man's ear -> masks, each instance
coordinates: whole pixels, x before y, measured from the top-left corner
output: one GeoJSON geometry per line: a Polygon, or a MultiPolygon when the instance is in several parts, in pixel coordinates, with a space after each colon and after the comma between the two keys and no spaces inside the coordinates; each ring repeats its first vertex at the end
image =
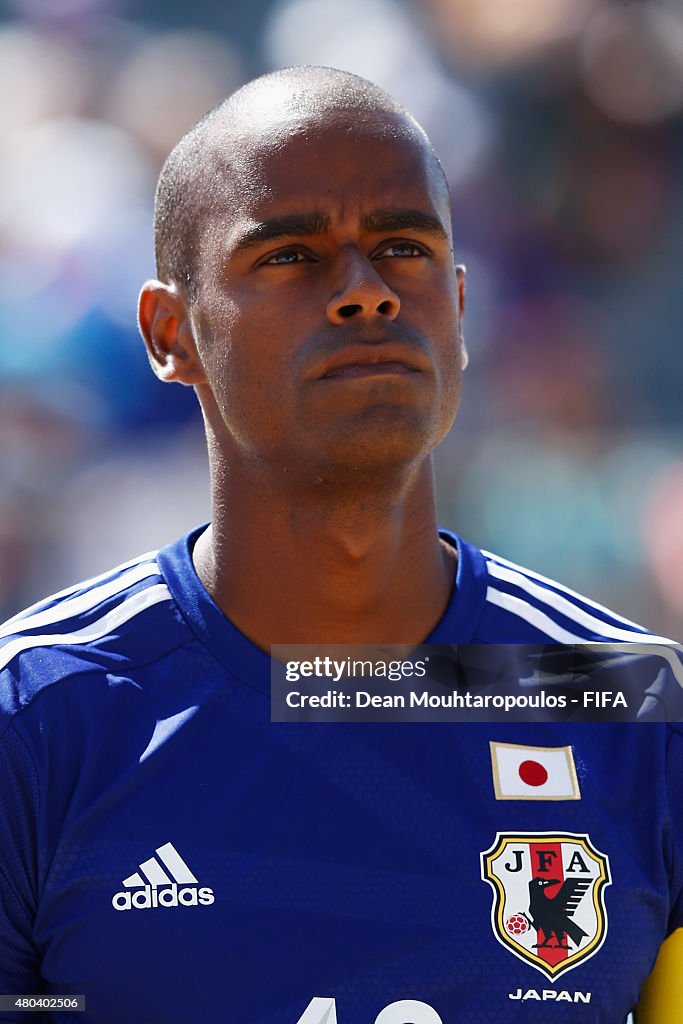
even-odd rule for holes
{"type": "Polygon", "coordinates": [[[469,359],[463,332],[462,326],[465,308],[465,287],[466,267],[462,264],[456,266],[456,273],[458,284],[459,317],[460,331],[460,339],[462,350],[462,367],[463,371],[467,367],[469,359]]]}
{"type": "Polygon", "coordinates": [[[163,381],[193,385],[205,382],[205,374],[195,345],[187,306],[174,287],[155,280],[149,280],[142,286],[138,304],[138,325],[146,347],[150,364],[156,376],[163,381]]]}

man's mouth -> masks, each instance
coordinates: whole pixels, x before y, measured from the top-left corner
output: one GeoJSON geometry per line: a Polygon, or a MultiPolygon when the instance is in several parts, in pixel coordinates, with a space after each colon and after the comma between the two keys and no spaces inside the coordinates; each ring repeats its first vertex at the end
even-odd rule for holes
{"type": "Polygon", "coordinates": [[[387,360],[374,362],[352,363],[327,372],[322,379],[341,378],[351,378],[371,376],[394,375],[402,375],[420,372],[411,368],[400,362],[387,360]]]}
{"type": "Polygon", "coordinates": [[[428,355],[403,344],[381,344],[371,344],[349,345],[337,352],[316,369],[315,376],[319,379],[346,379],[368,377],[405,375],[429,371],[430,366],[428,355]]]}

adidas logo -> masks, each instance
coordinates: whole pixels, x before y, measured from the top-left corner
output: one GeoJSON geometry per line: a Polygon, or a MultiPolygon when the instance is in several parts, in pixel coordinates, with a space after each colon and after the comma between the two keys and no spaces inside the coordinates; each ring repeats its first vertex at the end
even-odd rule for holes
{"type": "Polygon", "coordinates": [[[123,880],[122,884],[129,891],[121,890],[112,897],[112,906],[119,911],[141,910],[168,907],[207,905],[213,904],[215,898],[212,888],[198,886],[198,880],[170,842],[155,850],[156,856],[140,864],[139,870],[123,880]]]}

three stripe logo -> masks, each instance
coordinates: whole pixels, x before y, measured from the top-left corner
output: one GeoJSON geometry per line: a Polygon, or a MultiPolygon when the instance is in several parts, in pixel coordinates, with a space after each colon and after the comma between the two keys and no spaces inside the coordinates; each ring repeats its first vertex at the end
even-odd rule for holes
{"type": "Polygon", "coordinates": [[[140,872],[136,872],[123,880],[123,885],[129,888],[144,886],[148,883],[155,886],[172,884],[174,881],[180,884],[199,884],[197,879],[170,842],[154,850],[160,859],[153,857],[140,864],[140,870],[146,878],[143,878],[140,872]]]}
{"type": "Polygon", "coordinates": [[[112,906],[118,911],[139,910],[174,907],[207,906],[213,904],[215,899],[212,888],[199,885],[198,880],[185,861],[172,844],[169,842],[155,849],[156,855],[141,863],[138,870],[123,880],[124,889],[112,896],[112,906]]]}

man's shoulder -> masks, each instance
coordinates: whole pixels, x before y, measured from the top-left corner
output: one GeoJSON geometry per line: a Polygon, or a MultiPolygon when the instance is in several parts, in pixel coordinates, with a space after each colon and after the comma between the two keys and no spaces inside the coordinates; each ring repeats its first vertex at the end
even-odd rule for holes
{"type": "Polygon", "coordinates": [[[27,705],[45,688],[63,680],[96,672],[116,672],[131,664],[144,662],[162,655],[169,643],[169,624],[174,620],[172,596],[159,568],[156,552],[148,552],[98,576],[70,587],[31,606],[0,626],[0,712],[10,717],[27,705]]]}
{"type": "Polygon", "coordinates": [[[517,643],[554,642],[565,644],[619,642],[671,643],[671,639],[653,634],[646,628],[559,582],[486,550],[480,550],[486,578],[485,600],[473,642],[517,643]]]}

